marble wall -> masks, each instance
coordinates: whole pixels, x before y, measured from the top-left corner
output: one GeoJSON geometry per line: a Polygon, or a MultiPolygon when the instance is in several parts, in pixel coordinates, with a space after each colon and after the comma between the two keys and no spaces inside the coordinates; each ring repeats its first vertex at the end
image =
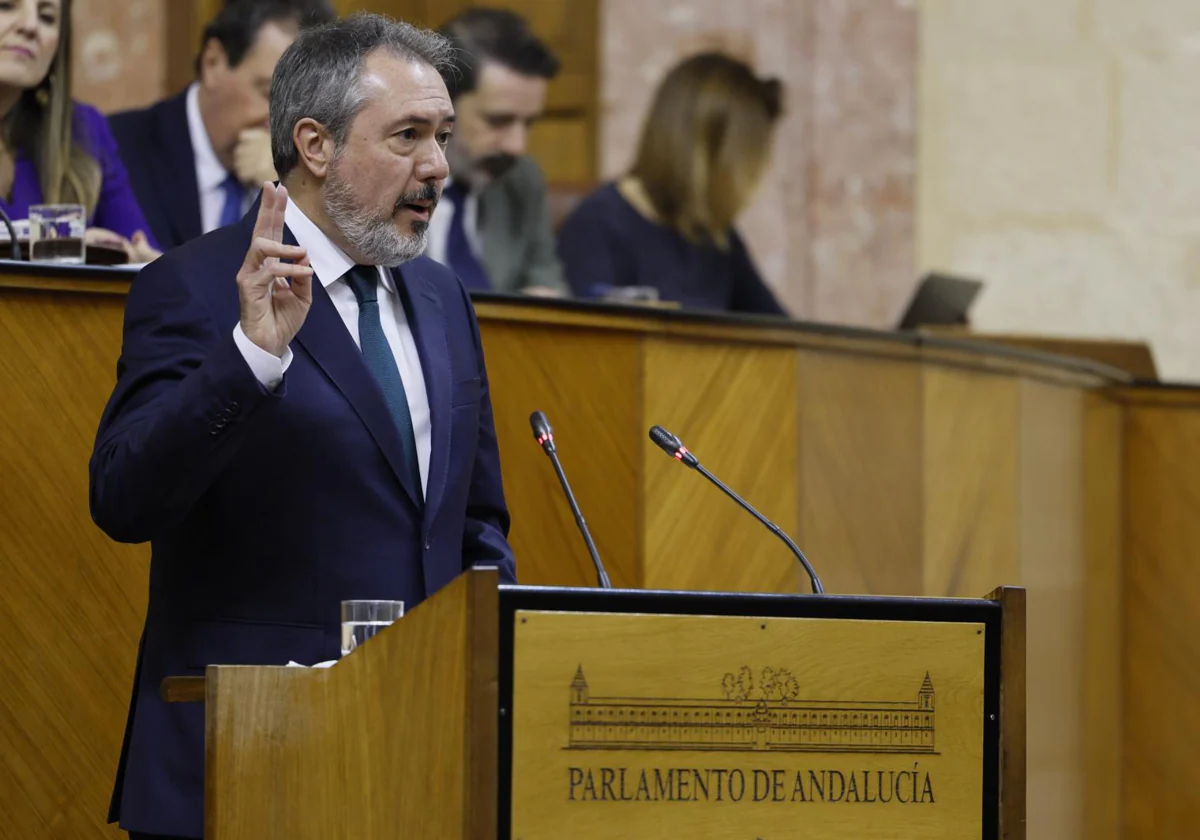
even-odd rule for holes
{"type": "Polygon", "coordinates": [[[1012,0],[981,3],[974,0],[920,0],[919,265],[985,277],[989,284],[974,310],[977,328],[992,331],[1121,337],[1151,341],[1162,377],[1200,381],[1200,332],[1194,326],[1200,306],[1200,84],[1200,5],[1193,0],[1012,0]]]}
{"type": "Polygon", "coordinates": [[[740,224],[761,271],[792,313],[800,317],[872,326],[891,326],[903,309],[915,283],[915,125],[916,9],[910,0],[747,0],[736,4],[721,0],[669,0],[653,4],[638,0],[604,0],[601,16],[601,175],[617,176],[630,163],[645,110],[658,81],[679,58],[705,48],[719,47],[751,60],[760,74],[778,75],[786,85],[786,116],[777,133],[772,165],[763,185],[740,224]]]}
{"type": "Polygon", "coordinates": [[[165,18],[167,0],[73,0],[74,42],[73,91],[76,99],[94,105],[105,112],[144,105],[159,99],[165,92],[166,56],[165,18]]]}

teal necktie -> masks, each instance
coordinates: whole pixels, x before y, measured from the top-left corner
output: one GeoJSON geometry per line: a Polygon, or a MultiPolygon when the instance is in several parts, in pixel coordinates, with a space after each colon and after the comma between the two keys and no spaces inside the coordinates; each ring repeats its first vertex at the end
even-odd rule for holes
{"type": "Polygon", "coordinates": [[[374,266],[355,265],[346,275],[347,282],[357,298],[359,309],[358,325],[360,347],[367,366],[379,385],[398,429],[402,445],[405,463],[409,470],[413,488],[420,499],[423,495],[413,425],[405,391],[393,351],[383,331],[378,300],[379,270],[374,266]]]}

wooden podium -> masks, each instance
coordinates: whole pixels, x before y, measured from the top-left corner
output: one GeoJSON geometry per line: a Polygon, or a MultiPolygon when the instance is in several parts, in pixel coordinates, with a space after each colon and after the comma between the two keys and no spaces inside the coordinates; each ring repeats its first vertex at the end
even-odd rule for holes
{"type": "Polygon", "coordinates": [[[1022,839],[1025,835],[1025,602],[1023,589],[998,589],[989,600],[770,595],[498,586],[494,569],[471,570],[332,668],[209,666],[206,678],[169,678],[162,687],[168,699],[207,702],[206,837],[210,840],[438,838],[442,840],[641,837],[891,838],[932,836],[1022,839]]]}

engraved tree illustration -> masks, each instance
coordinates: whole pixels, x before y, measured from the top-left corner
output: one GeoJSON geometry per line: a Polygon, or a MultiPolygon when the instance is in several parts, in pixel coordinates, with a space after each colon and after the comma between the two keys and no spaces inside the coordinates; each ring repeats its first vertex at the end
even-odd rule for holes
{"type": "Polygon", "coordinates": [[[754,689],[754,682],[752,670],[747,666],[742,666],[739,671],[737,682],[737,691],[735,695],[735,699],[741,701],[747,700],[751,695],[754,689]]]}
{"type": "Polygon", "coordinates": [[[721,685],[725,699],[740,702],[750,700],[770,701],[777,699],[785,704],[799,696],[799,684],[795,676],[787,669],[763,668],[756,687],[752,669],[747,666],[742,666],[736,676],[732,673],[725,673],[721,685]]]}
{"type": "Polygon", "coordinates": [[[737,683],[736,679],[732,673],[726,673],[722,681],[722,690],[726,700],[730,700],[734,699],[737,689],[737,683]]]}
{"type": "Polygon", "coordinates": [[[796,677],[784,668],[775,674],[775,691],[778,695],[781,701],[785,704],[791,700],[795,700],[799,695],[799,685],[796,677]]]}
{"type": "Polygon", "coordinates": [[[773,699],[778,689],[779,685],[778,680],[780,675],[788,673],[782,670],[778,672],[769,667],[765,667],[762,671],[759,685],[762,699],[767,700],[773,699]]]}

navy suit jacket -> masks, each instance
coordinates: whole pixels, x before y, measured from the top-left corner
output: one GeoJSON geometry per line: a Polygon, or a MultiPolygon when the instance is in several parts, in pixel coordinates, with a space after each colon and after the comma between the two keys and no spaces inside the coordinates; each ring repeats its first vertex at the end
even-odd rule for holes
{"type": "Polygon", "coordinates": [[[152,541],[149,605],[110,816],[128,830],[200,838],[203,824],[204,711],[200,704],[166,704],[158,696],[165,676],[201,674],[207,664],[311,664],[340,655],[340,600],[401,599],[410,609],[472,565],[496,565],[504,582],[516,580],[481,338],[468,295],[452,272],[424,257],[392,270],[418,348],[431,409],[431,455],[425,502],[406,481],[401,440],[382,393],[330,298],[315,278],[312,309],[292,345],[294,360],[274,393],[261,388],[231,337],[240,314],[235,277],[251,240],[256,207],[240,223],[210,233],[165,255],[137,275],[128,298],[117,384],[101,420],[90,466],[92,518],[113,538],[125,542],[152,541]]]}
{"type": "Polygon", "coordinates": [[[203,229],[194,153],[188,128],[185,91],[145,109],[122,112],[109,116],[109,123],[138,202],[161,249],[168,250],[200,236],[203,229]]]}

